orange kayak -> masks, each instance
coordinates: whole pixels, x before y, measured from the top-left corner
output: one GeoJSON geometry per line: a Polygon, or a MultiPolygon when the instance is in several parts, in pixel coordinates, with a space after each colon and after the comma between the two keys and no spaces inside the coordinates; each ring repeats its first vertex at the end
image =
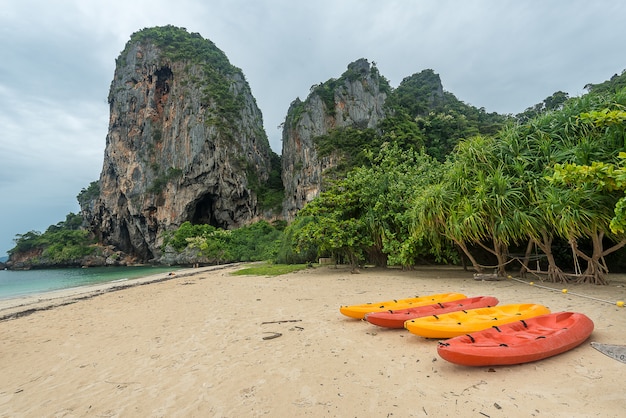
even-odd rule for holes
{"type": "Polygon", "coordinates": [[[393,300],[355,305],[346,305],[339,307],[342,314],[355,319],[363,319],[367,313],[377,312],[421,306],[434,304],[440,302],[446,302],[466,298],[465,294],[455,293],[443,293],[441,294],[434,294],[420,297],[418,296],[411,298],[393,300]]]}
{"type": "Polygon", "coordinates": [[[513,322],[466,335],[455,337],[439,343],[438,354],[446,360],[460,365],[475,366],[510,365],[530,362],[553,356],[567,351],[583,343],[591,334],[594,328],[593,321],[583,314],[572,312],[558,312],[513,322]]]}
{"type": "Polygon", "coordinates": [[[398,309],[381,312],[374,312],[366,314],[365,319],[372,324],[383,327],[392,328],[404,328],[405,321],[434,314],[438,315],[451,312],[478,308],[496,306],[499,302],[497,298],[489,296],[479,296],[468,298],[422,306],[403,309],[398,309]]]}
{"type": "Polygon", "coordinates": [[[459,311],[438,315],[433,315],[406,321],[404,326],[412,333],[427,338],[435,338],[446,339],[482,330],[494,326],[498,326],[503,324],[550,313],[549,309],[542,305],[525,303],[527,304],[513,304],[459,311]]]}

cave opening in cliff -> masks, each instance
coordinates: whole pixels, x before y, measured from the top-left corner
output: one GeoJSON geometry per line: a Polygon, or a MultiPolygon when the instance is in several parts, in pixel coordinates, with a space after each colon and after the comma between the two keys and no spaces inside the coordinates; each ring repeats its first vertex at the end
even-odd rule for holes
{"type": "Polygon", "coordinates": [[[162,117],[165,106],[170,88],[171,80],[173,77],[173,73],[169,67],[165,66],[158,69],[155,73],[156,78],[155,89],[155,95],[154,97],[158,118],[162,117]]]}
{"type": "Polygon", "coordinates": [[[156,83],[155,88],[158,96],[164,95],[169,93],[170,84],[170,80],[173,78],[173,74],[170,68],[166,66],[160,68],[155,72],[156,78],[156,83]]]}
{"type": "Polygon", "coordinates": [[[211,194],[206,194],[201,197],[190,205],[190,212],[189,220],[193,225],[204,224],[208,224],[217,228],[227,229],[227,225],[222,225],[216,218],[214,214],[215,212],[215,204],[218,196],[211,194]]]}

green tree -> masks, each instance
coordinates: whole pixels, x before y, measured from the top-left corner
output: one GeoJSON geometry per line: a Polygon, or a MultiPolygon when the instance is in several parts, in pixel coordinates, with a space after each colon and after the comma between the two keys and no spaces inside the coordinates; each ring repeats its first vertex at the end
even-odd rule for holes
{"type": "Polygon", "coordinates": [[[310,221],[303,223],[300,229],[294,232],[294,244],[297,249],[316,247],[320,256],[330,256],[341,262],[345,261],[355,268],[364,261],[367,250],[373,245],[365,223],[358,215],[359,209],[357,191],[345,189],[345,181],[341,181],[309,203],[297,214],[297,218],[304,217],[310,217],[310,221]]]}
{"type": "Polygon", "coordinates": [[[190,248],[195,248],[199,250],[201,255],[205,257],[213,263],[220,264],[230,261],[234,259],[233,255],[229,252],[229,246],[231,235],[231,231],[217,229],[205,235],[187,238],[187,243],[190,248]]]}
{"type": "Polygon", "coordinates": [[[208,237],[208,236],[217,229],[209,224],[197,224],[195,225],[188,221],[187,221],[182,224],[176,230],[167,232],[164,235],[162,248],[170,246],[179,252],[183,251],[188,245],[188,239],[199,237],[204,238],[208,237]]]}
{"type": "MultiPolygon", "coordinates": [[[[569,184],[592,184],[601,190],[609,192],[619,192],[626,193],[626,165],[624,162],[626,159],[626,153],[621,152],[618,157],[620,161],[616,164],[593,161],[590,165],[566,164],[557,164],[555,167],[555,172],[552,178],[553,182],[569,184]]],[[[614,215],[609,225],[612,232],[616,234],[622,234],[626,232],[626,195],[619,198],[614,207],[614,215]]]]}
{"type": "Polygon", "coordinates": [[[284,233],[280,241],[277,252],[277,263],[286,264],[302,264],[316,261],[319,251],[318,247],[311,241],[296,243],[296,237],[300,235],[302,228],[306,226],[309,222],[313,222],[314,218],[310,216],[299,215],[285,228],[284,233]]]}
{"type": "Polygon", "coordinates": [[[341,261],[345,261],[355,266],[365,261],[380,266],[385,266],[389,263],[409,267],[415,264],[419,258],[432,255],[431,249],[418,240],[412,240],[410,236],[410,209],[413,198],[420,193],[425,184],[439,175],[440,163],[425,154],[403,149],[397,144],[385,143],[375,157],[371,152],[367,157],[371,163],[352,169],[345,179],[337,181],[298,213],[296,220],[298,226],[290,237],[298,250],[318,248],[320,255],[330,255],[341,261]]]}
{"type": "MultiPolygon", "coordinates": [[[[626,172],[622,166],[626,153],[620,152],[615,162],[596,161],[603,156],[612,155],[618,143],[624,144],[626,121],[626,113],[620,105],[618,108],[608,108],[582,113],[579,118],[581,122],[591,125],[587,132],[594,138],[593,145],[605,145],[599,150],[589,153],[586,149],[584,154],[587,158],[581,159],[584,164],[574,163],[555,164],[555,171],[551,178],[552,182],[557,185],[564,185],[569,194],[566,209],[562,210],[555,222],[569,238],[570,243],[575,254],[587,262],[587,267],[580,281],[588,281],[599,284],[606,284],[605,275],[609,271],[604,258],[626,245],[626,217],[624,211],[626,204],[626,172]],[[592,242],[592,253],[589,255],[579,249],[577,242],[581,236],[588,236],[592,242]],[[604,236],[611,238],[615,244],[604,249],[604,236]]],[[[624,94],[618,94],[618,99],[623,98],[624,94]]],[[[587,143],[586,148],[592,146],[587,143]]]]}
{"type": "Polygon", "coordinates": [[[357,168],[347,178],[351,189],[359,191],[360,216],[366,223],[373,245],[368,251],[370,261],[382,266],[388,263],[408,268],[416,264],[420,258],[432,255],[430,248],[424,246],[421,241],[410,240],[410,230],[411,222],[410,211],[414,197],[420,194],[425,187],[439,177],[441,165],[434,159],[426,154],[411,150],[404,150],[396,144],[385,143],[376,156],[371,156],[371,165],[357,168]]]}

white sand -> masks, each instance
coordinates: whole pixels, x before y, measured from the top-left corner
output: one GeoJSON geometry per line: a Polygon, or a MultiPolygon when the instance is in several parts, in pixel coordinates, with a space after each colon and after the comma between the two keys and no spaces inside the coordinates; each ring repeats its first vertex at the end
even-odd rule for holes
{"type": "Polygon", "coordinates": [[[233,276],[228,273],[236,268],[181,270],[168,280],[162,275],[123,285],[156,282],[110,291],[113,285],[40,298],[0,303],[0,378],[0,417],[195,417],[286,417],[290,416],[333,417],[615,417],[623,415],[626,404],[624,384],[626,365],[599,353],[589,345],[589,341],[626,345],[626,308],[577,295],[585,295],[609,301],[626,300],[625,276],[610,276],[610,286],[568,285],[568,294],[560,293],[561,286],[537,282],[558,292],[512,281],[475,281],[470,273],[457,268],[423,268],[413,271],[366,269],[353,275],[348,268],[321,267],[278,277],[233,276]],[[437,341],[422,339],[403,330],[385,329],[340,315],[339,306],[444,292],[461,292],[469,296],[494,295],[502,304],[528,302],[544,304],[554,312],[568,310],[586,313],[595,323],[595,330],[588,342],[564,354],[533,363],[514,366],[470,368],[450,364],[436,355],[437,341]],[[51,307],[22,316],[20,312],[51,307]],[[276,333],[283,334],[275,339],[263,339],[276,333]]]}

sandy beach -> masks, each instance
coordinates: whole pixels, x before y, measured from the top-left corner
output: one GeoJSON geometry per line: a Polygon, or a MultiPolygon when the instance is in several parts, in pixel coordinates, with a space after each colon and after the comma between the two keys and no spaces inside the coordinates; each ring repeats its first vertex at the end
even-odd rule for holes
{"type": "Polygon", "coordinates": [[[590,341],[626,345],[626,309],[609,302],[626,299],[626,276],[611,274],[609,286],[567,285],[568,293],[561,293],[563,286],[535,281],[535,287],[515,280],[475,281],[471,273],[455,267],[423,267],[411,272],[392,269],[364,269],[352,275],[349,268],[318,267],[278,277],[234,276],[229,273],[242,266],[182,270],[150,278],[0,303],[0,417],[343,417],[622,417],[626,408],[625,365],[591,348],[590,341]],[[339,306],[445,292],[460,292],[470,296],[493,295],[503,304],[529,302],[542,304],[554,311],[583,312],[596,323],[591,338],[579,347],[555,357],[524,365],[469,368],[452,364],[437,356],[437,341],[420,338],[403,330],[385,329],[340,315],[339,306]]]}

